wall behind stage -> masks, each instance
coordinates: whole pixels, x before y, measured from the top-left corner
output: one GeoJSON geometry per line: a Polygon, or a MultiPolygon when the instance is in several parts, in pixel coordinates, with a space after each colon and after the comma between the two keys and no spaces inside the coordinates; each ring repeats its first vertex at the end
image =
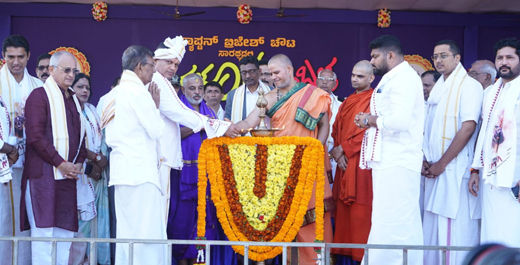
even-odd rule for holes
{"type": "Polygon", "coordinates": [[[297,79],[304,82],[315,83],[317,73],[320,69],[329,68],[337,73],[339,84],[334,93],[343,98],[353,92],[350,82],[351,68],[357,61],[370,58],[369,42],[378,36],[385,34],[395,34],[401,41],[405,54],[418,54],[427,59],[431,56],[435,43],[442,39],[452,39],[461,45],[463,62],[467,69],[475,59],[493,59],[492,45],[499,39],[517,35],[520,29],[519,25],[503,19],[517,17],[513,15],[485,15],[430,13],[392,12],[392,25],[386,29],[381,29],[376,26],[377,13],[373,11],[325,10],[288,10],[287,12],[308,14],[303,18],[255,18],[275,14],[276,10],[254,9],[254,20],[248,25],[241,25],[236,21],[233,8],[194,8],[182,7],[180,11],[186,13],[206,10],[206,14],[177,20],[151,10],[151,8],[173,13],[172,7],[128,6],[109,6],[108,20],[101,22],[94,21],[90,13],[90,6],[65,4],[0,4],[0,19],[7,22],[0,24],[0,34],[19,34],[25,36],[30,43],[32,56],[28,66],[29,73],[34,74],[37,56],[61,46],[74,47],[85,54],[91,66],[92,88],[94,94],[91,102],[96,103],[99,97],[108,91],[113,79],[121,73],[121,54],[130,45],[142,45],[154,50],[165,37],[179,35],[192,39],[178,72],[182,75],[194,72],[202,74],[206,81],[215,80],[223,84],[225,92],[241,84],[238,60],[246,54],[268,59],[278,53],[284,53],[290,57],[295,67],[297,79]]]}

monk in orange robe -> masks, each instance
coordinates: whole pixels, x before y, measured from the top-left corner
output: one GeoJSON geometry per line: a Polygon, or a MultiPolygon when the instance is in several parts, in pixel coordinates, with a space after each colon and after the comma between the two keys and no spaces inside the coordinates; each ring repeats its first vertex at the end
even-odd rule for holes
{"type": "MultiPolygon", "coordinates": [[[[366,244],[368,239],[371,226],[372,198],[372,181],[371,170],[363,170],[359,168],[360,151],[365,129],[358,128],[354,123],[354,116],[361,112],[369,112],[371,96],[374,90],[369,87],[374,78],[372,67],[368,61],[360,61],[353,68],[351,79],[352,86],[357,90],[341,104],[333,128],[332,136],[334,140],[334,148],[330,151],[333,157],[338,164],[335,180],[333,186],[333,196],[336,206],[334,215],[336,226],[334,237],[334,243],[351,243],[366,244]]],[[[332,249],[331,253],[349,256],[354,260],[361,261],[364,254],[364,249],[332,249]]]]}
{"type": "MultiPolygon", "coordinates": [[[[329,131],[329,119],[331,115],[330,105],[331,101],[328,93],[314,86],[296,82],[294,78],[294,69],[289,58],[281,53],[270,58],[268,66],[271,72],[276,88],[265,95],[267,102],[267,114],[270,118],[272,127],[277,128],[285,127],[285,129],[276,132],[274,136],[296,136],[317,138],[325,145],[329,131]]],[[[297,242],[314,242],[315,238],[315,188],[314,188],[302,226],[296,237],[297,242]]],[[[335,207],[329,183],[324,171],[325,186],[324,203],[325,212],[324,217],[324,242],[332,242],[332,237],[331,212],[335,207]]],[[[257,127],[259,123],[259,109],[255,108],[245,120],[231,126],[226,133],[227,136],[234,137],[240,134],[239,130],[257,127]]],[[[316,264],[317,255],[313,248],[298,248],[298,264],[316,264]]],[[[330,164],[327,152],[323,159],[330,164]]]]}

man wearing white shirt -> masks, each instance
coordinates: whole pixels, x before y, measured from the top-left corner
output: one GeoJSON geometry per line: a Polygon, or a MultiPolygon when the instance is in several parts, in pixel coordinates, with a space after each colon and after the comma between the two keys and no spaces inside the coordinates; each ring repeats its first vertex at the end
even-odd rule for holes
{"type": "MultiPolygon", "coordinates": [[[[361,113],[357,115],[354,121],[360,128],[369,128],[365,135],[361,149],[360,165],[361,169],[372,168],[373,192],[372,225],[367,244],[423,245],[423,238],[419,202],[420,180],[422,157],[422,150],[424,118],[424,99],[421,81],[415,70],[405,61],[399,40],[395,36],[384,35],[377,38],[370,43],[371,55],[371,63],[374,69],[374,74],[383,76],[372,96],[370,106],[370,113],[361,113]]],[[[403,264],[403,252],[399,250],[383,250],[371,249],[369,253],[369,264],[403,264]]],[[[408,264],[423,264],[423,251],[408,251],[408,264]]]]}
{"type": "MultiPolygon", "coordinates": [[[[25,103],[30,93],[36,88],[43,86],[43,83],[35,77],[31,76],[26,68],[30,55],[29,43],[23,36],[17,35],[11,35],[4,40],[2,46],[2,56],[7,63],[0,70],[0,94],[7,108],[10,120],[9,138],[3,140],[15,145],[21,158],[12,167],[12,179],[0,188],[5,190],[6,197],[0,198],[0,203],[4,205],[5,213],[0,224],[0,234],[7,236],[30,236],[30,231],[21,231],[20,226],[20,221],[19,208],[21,196],[21,183],[25,158],[26,143],[25,126],[25,103]]],[[[19,245],[18,264],[30,264],[31,254],[31,243],[27,241],[20,241],[19,245]]],[[[8,258],[4,260],[11,262],[12,259],[8,258]]]]}
{"type": "Polygon", "coordinates": [[[520,108],[518,103],[520,96],[520,41],[514,37],[498,41],[494,46],[496,67],[501,77],[493,86],[485,97],[482,110],[482,125],[479,133],[472,168],[480,170],[483,180],[479,186],[479,176],[478,172],[472,172],[468,187],[471,193],[476,197],[480,187],[480,194],[482,202],[481,244],[490,243],[499,243],[511,247],[520,247],[520,229],[518,229],[518,220],[520,220],[520,200],[513,198],[512,187],[518,188],[520,181],[520,151],[518,130],[520,123],[520,108]]]}
{"type": "Polygon", "coordinates": [[[209,81],[211,82],[207,82],[204,86],[204,99],[207,105],[212,109],[218,120],[224,120],[225,112],[221,105],[222,99],[224,95],[223,92],[222,87],[218,82],[214,81],[209,81]]]}
{"type": "MultiPolygon", "coordinates": [[[[331,136],[332,132],[332,127],[335,121],[341,103],[336,95],[331,91],[336,87],[337,83],[337,76],[332,70],[324,69],[319,71],[316,83],[316,86],[320,88],[328,93],[331,99],[331,104],[330,106],[332,113],[329,123],[330,124],[329,135],[327,139],[327,151],[330,152],[334,147],[334,142],[331,136]]],[[[330,175],[328,171],[327,174],[329,178],[329,181],[332,185],[334,178],[337,165],[336,161],[330,156],[331,170],[330,175]]]]}
{"type": "MultiPolygon", "coordinates": [[[[187,107],[179,98],[174,88],[171,83],[172,77],[176,74],[178,67],[184,56],[187,43],[180,35],[174,38],[167,38],[158,47],[154,54],[154,58],[157,72],[153,76],[153,82],[157,84],[161,92],[160,107],[161,118],[165,125],[165,131],[160,139],[161,153],[163,157],[160,170],[161,189],[164,197],[162,206],[165,212],[165,217],[168,218],[170,193],[170,175],[171,169],[179,170],[183,168],[181,146],[181,137],[179,124],[191,129],[196,133],[204,128],[209,138],[222,135],[225,131],[226,122],[217,122],[216,125],[222,125],[220,128],[216,127],[211,127],[206,116],[202,115],[187,107]]],[[[168,219],[164,219],[165,224],[168,219]]]]}
{"type": "MultiPolygon", "coordinates": [[[[424,244],[436,246],[475,246],[479,244],[479,233],[480,203],[467,189],[477,133],[476,129],[480,120],[480,115],[483,93],[481,84],[469,76],[460,62],[460,49],[454,41],[450,40],[438,41],[435,47],[432,59],[437,70],[442,75],[431,91],[427,102],[428,108],[425,126],[423,149],[425,157],[422,172],[425,177],[424,214],[423,228],[424,232],[424,244]]],[[[446,256],[446,264],[462,264],[468,252],[462,251],[447,251],[446,256]]],[[[441,251],[426,251],[424,255],[424,264],[440,264],[442,259],[441,251]]]]}
{"type": "MultiPolygon", "coordinates": [[[[112,148],[110,156],[110,186],[115,186],[115,204],[117,223],[117,238],[160,239],[166,239],[165,211],[161,208],[164,204],[159,171],[160,162],[158,141],[163,133],[165,125],[159,113],[160,92],[155,83],[150,83],[155,69],[152,52],[143,46],[131,46],[125,50],[122,58],[123,72],[119,86],[115,87],[110,93],[110,101],[106,101],[102,119],[102,126],[106,128],[106,141],[108,146],[112,148]]],[[[133,264],[165,264],[166,245],[136,244],[134,248],[133,264]]],[[[116,251],[116,264],[128,264],[129,258],[128,244],[117,244],[116,251]]]]}
{"type": "Polygon", "coordinates": [[[259,96],[258,91],[260,89],[267,93],[271,90],[265,83],[260,81],[259,61],[254,56],[249,56],[241,59],[239,63],[241,75],[244,84],[233,90],[228,93],[226,101],[225,114],[225,118],[235,123],[237,123],[245,119],[256,107],[256,102],[259,96]]]}

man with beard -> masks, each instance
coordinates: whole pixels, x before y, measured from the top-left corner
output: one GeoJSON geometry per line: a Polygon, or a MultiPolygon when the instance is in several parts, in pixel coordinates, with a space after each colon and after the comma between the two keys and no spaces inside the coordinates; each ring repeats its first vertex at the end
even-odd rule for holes
{"type": "MultiPolygon", "coordinates": [[[[331,136],[332,132],[332,125],[334,124],[337,113],[341,103],[338,99],[336,95],[333,94],[332,90],[336,87],[337,83],[337,76],[332,70],[324,69],[319,71],[316,83],[316,86],[328,93],[331,99],[331,104],[330,106],[332,113],[329,123],[330,124],[329,135],[327,139],[327,151],[330,152],[334,146],[334,142],[331,136]]],[[[337,163],[331,156],[330,158],[330,165],[327,163],[325,164],[330,184],[333,182],[335,175],[337,163]]]]}
{"type": "MultiPolygon", "coordinates": [[[[372,178],[370,170],[363,170],[359,168],[359,164],[361,145],[365,130],[357,127],[352,121],[359,112],[368,112],[373,91],[371,84],[374,79],[373,70],[369,61],[364,60],[357,63],[352,70],[351,81],[353,87],[356,91],[352,94],[341,104],[333,127],[332,136],[334,140],[334,149],[330,152],[332,156],[338,163],[337,175],[333,187],[333,194],[336,207],[334,214],[335,222],[339,224],[335,227],[334,243],[347,243],[366,244],[370,230],[372,206],[372,178]]],[[[345,257],[339,257],[339,255],[346,256],[359,262],[363,259],[364,249],[332,249],[331,253],[338,254],[338,262],[345,257]]]]}
{"type": "Polygon", "coordinates": [[[268,61],[266,60],[260,60],[259,63],[260,70],[261,72],[260,76],[260,80],[264,83],[269,86],[270,89],[273,89],[273,81],[271,72],[269,70],[268,65],[268,61]]]}
{"type": "MultiPolygon", "coordinates": [[[[170,213],[169,222],[173,227],[169,230],[170,238],[184,240],[195,240],[197,236],[196,232],[197,220],[197,199],[198,194],[197,190],[198,176],[198,156],[202,141],[207,138],[206,131],[201,131],[195,132],[189,128],[181,126],[181,138],[183,166],[181,172],[181,178],[173,180],[172,187],[172,204],[177,203],[177,208],[170,213]]],[[[197,74],[190,74],[184,77],[182,89],[183,93],[180,99],[187,107],[196,112],[211,118],[215,118],[213,111],[209,108],[203,100],[204,85],[202,77],[197,74]]],[[[193,264],[197,256],[197,250],[195,246],[179,245],[173,245],[173,256],[177,260],[179,265],[193,264]]],[[[208,207],[206,209],[206,238],[209,240],[216,240],[218,223],[215,206],[209,199],[208,207]]],[[[207,196],[209,196],[209,186],[207,196]]]]}
{"type": "MultiPolygon", "coordinates": [[[[271,118],[272,126],[281,128],[285,126],[284,130],[275,132],[274,136],[294,136],[318,138],[324,146],[329,133],[330,99],[328,93],[312,85],[296,82],[294,78],[294,68],[291,61],[286,55],[279,54],[272,57],[269,61],[269,69],[272,74],[276,88],[265,95],[267,102],[267,115],[271,118]]],[[[297,242],[313,242],[315,238],[316,224],[315,199],[311,199],[308,205],[303,224],[296,237],[297,242]]],[[[325,181],[324,208],[324,242],[332,242],[331,212],[334,208],[334,203],[328,180],[324,174],[325,181]]],[[[255,127],[260,123],[259,108],[255,107],[246,119],[230,127],[229,131],[236,135],[240,134],[240,129],[245,129],[255,127]]],[[[298,248],[298,255],[299,264],[316,264],[317,255],[312,248],[298,248]]],[[[323,159],[330,160],[326,151],[323,159]]],[[[311,198],[315,198],[315,189],[313,189],[311,198]]]]}
{"type": "MultiPolygon", "coordinates": [[[[424,118],[424,99],[421,81],[415,70],[405,61],[400,42],[394,35],[383,35],[373,40],[369,46],[371,50],[371,62],[375,74],[384,75],[372,95],[370,107],[370,113],[359,113],[353,121],[361,128],[369,128],[363,140],[360,161],[361,169],[372,168],[373,190],[372,226],[368,240],[368,244],[382,244],[423,245],[423,237],[419,204],[420,182],[422,159],[422,149],[424,118]]],[[[403,263],[403,252],[399,250],[390,250],[370,249],[369,254],[369,264],[384,264],[395,265],[403,263]]],[[[423,264],[423,251],[408,251],[408,260],[409,264],[423,264]]]]}
{"type": "MultiPolygon", "coordinates": [[[[437,70],[442,76],[435,84],[427,101],[428,109],[424,131],[423,151],[425,158],[423,165],[422,173],[425,177],[424,210],[423,228],[425,245],[456,246],[476,246],[479,242],[480,203],[475,197],[471,196],[467,188],[470,175],[470,171],[476,139],[482,103],[483,91],[479,82],[469,76],[460,62],[461,57],[458,45],[453,40],[442,40],[437,43],[434,49],[432,59],[437,70]]],[[[462,251],[447,251],[446,256],[446,264],[462,264],[468,252],[462,251]]],[[[430,264],[441,264],[442,255],[441,251],[424,251],[424,262],[430,264]]]]}
{"type": "Polygon", "coordinates": [[[245,119],[256,107],[256,102],[259,96],[258,90],[260,89],[266,94],[271,90],[264,82],[260,82],[259,62],[254,56],[249,56],[241,59],[239,63],[241,75],[244,84],[233,90],[228,93],[226,101],[225,118],[232,121],[233,123],[237,123],[245,119]]]}
{"type": "MultiPolygon", "coordinates": [[[[20,217],[18,209],[20,202],[22,190],[21,182],[25,158],[26,143],[25,126],[25,104],[29,95],[35,88],[43,86],[42,82],[29,74],[26,68],[30,56],[29,43],[23,36],[17,35],[8,36],[3,42],[2,49],[2,56],[7,63],[0,70],[0,95],[7,108],[9,116],[10,131],[9,138],[4,140],[16,146],[19,157],[18,161],[12,166],[12,180],[0,188],[5,190],[6,197],[0,198],[0,202],[4,205],[7,213],[0,225],[0,230],[5,230],[1,235],[12,236],[30,236],[30,231],[22,231],[20,224],[20,217]]],[[[27,241],[20,241],[18,259],[19,264],[30,264],[31,254],[31,244],[27,241]]]]}
{"type": "Polygon", "coordinates": [[[38,56],[37,61],[36,74],[39,80],[40,79],[44,84],[49,75],[50,75],[49,70],[50,61],[51,55],[47,53],[45,53],[38,56]]]}
{"type": "Polygon", "coordinates": [[[479,134],[472,167],[481,171],[483,182],[479,182],[479,174],[473,170],[468,184],[470,192],[476,197],[479,190],[479,183],[483,183],[480,189],[482,200],[481,244],[492,243],[499,243],[511,247],[520,247],[520,229],[518,229],[518,221],[520,217],[520,210],[518,196],[514,199],[512,187],[518,188],[520,181],[520,150],[518,138],[518,125],[520,121],[520,111],[517,104],[520,94],[520,41],[515,38],[507,38],[497,42],[494,47],[495,55],[495,64],[501,78],[497,81],[485,96],[482,111],[483,122],[479,134]],[[493,140],[501,130],[503,135],[503,141],[499,144],[493,140]]]}

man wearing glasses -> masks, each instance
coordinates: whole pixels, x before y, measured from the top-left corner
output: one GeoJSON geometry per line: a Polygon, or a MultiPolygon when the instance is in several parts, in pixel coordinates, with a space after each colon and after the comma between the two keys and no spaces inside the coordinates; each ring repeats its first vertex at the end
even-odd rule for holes
{"type": "Polygon", "coordinates": [[[46,80],[50,75],[49,70],[49,68],[51,55],[47,53],[45,53],[38,56],[37,61],[36,74],[39,80],[40,79],[44,84],[46,80]]]}
{"type": "MultiPolygon", "coordinates": [[[[72,238],[78,230],[78,222],[76,182],[78,175],[82,173],[82,167],[87,155],[84,142],[85,126],[80,116],[81,110],[78,100],[70,88],[78,71],[76,67],[76,61],[73,55],[64,51],[54,53],[50,60],[50,76],[43,87],[35,89],[27,99],[26,112],[26,122],[27,148],[26,161],[22,179],[22,194],[20,208],[21,224],[29,224],[31,229],[31,237],[51,237],[72,238]]],[[[52,242],[41,242],[33,241],[32,246],[32,264],[51,264],[52,254],[52,242]]],[[[57,242],[57,264],[67,264],[71,242],[57,242]]]]}
{"type": "MultiPolygon", "coordinates": [[[[468,188],[472,161],[477,133],[476,129],[480,120],[483,92],[481,84],[469,76],[460,62],[461,57],[459,48],[453,40],[443,40],[436,44],[432,58],[434,64],[437,71],[442,74],[431,91],[427,102],[428,106],[425,127],[423,147],[425,158],[423,165],[422,173],[425,177],[424,215],[423,226],[425,245],[458,246],[475,246],[479,244],[479,235],[480,203],[476,197],[470,195],[468,188]]],[[[448,264],[461,264],[467,253],[460,251],[448,251],[446,259],[448,264]]],[[[425,251],[424,262],[430,264],[441,264],[441,251],[425,251]]]]}
{"type": "Polygon", "coordinates": [[[468,73],[468,75],[476,80],[483,85],[485,95],[489,90],[486,88],[491,88],[495,81],[497,75],[497,71],[495,67],[494,63],[488,60],[478,60],[472,64],[472,66],[468,73]]]}
{"type": "Polygon", "coordinates": [[[254,56],[249,56],[241,59],[239,63],[240,67],[241,76],[244,83],[237,88],[229,92],[226,101],[225,118],[235,123],[242,121],[256,108],[256,102],[259,96],[258,89],[262,90],[267,94],[271,89],[264,83],[260,81],[259,61],[254,56]]]}
{"type": "MultiPolygon", "coordinates": [[[[6,60],[6,65],[0,69],[0,94],[9,113],[10,127],[4,129],[10,131],[9,138],[2,140],[16,146],[20,159],[12,167],[12,180],[0,186],[0,187],[7,195],[1,197],[0,202],[5,206],[6,212],[13,213],[3,217],[4,222],[0,223],[0,235],[11,236],[31,236],[29,231],[21,232],[20,225],[19,206],[21,194],[21,183],[25,154],[26,145],[25,136],[25,104],[29,95],[35,88],[43,86],[42,82],[29,74],[26,68],[30,56],[29,43],[23,36],[17,35],[12,35],[3,40],[2,51],[2,57],[6,60]],[[7,201],[2,198],[9,198],[7,201]]],[[[19,242],[19,249],[18,260],[19,264],[30,264],[31,250],[30,242],[19,242]]],[[[6,256],[0,253],[1,257],[8,257],[7,259],[11,262],[11,253],[6,256]]]]}

